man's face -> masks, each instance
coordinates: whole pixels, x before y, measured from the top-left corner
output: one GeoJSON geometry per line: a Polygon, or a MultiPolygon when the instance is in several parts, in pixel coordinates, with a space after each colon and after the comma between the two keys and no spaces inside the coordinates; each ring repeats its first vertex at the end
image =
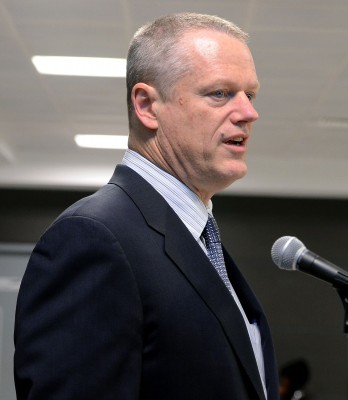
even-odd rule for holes
{"type": "Polygon", "coordinates": [[[247,46],[238,40],[220,32],[200,30],[186,34],[183,39],[187,48],[187,56],[191,58],[192,71],[178,81],[169,100],[157,103],[156,115],[159,123],[156,138],[156,146],[162,167],[185,183],[206,203],[211,196],[245,175],[246,169],[245,157],[252,124],[259,117],[253,106],[253,101],[259,86],[252,56],[247,46]]]}

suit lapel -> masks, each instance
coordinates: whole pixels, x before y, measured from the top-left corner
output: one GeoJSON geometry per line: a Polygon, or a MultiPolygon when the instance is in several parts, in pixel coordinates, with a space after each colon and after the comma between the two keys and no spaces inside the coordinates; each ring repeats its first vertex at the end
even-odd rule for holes
{"type": "Polygon", "coordinates": [[[116,173],[110,182],[119,186],[129,195],[138,207],[149,225],[165,236],[165,250],[167,254],[182,272],[219,321],[227,337],[234,352],[239,359],[256,390],[260,399],[264,399],[263,389],[254,355],[244,321],[236,304],[222,281],[198,244],[182,222],[162,197],[142,178],[136,173],[127,167],[123,166],[117,166],[116,173]]]}

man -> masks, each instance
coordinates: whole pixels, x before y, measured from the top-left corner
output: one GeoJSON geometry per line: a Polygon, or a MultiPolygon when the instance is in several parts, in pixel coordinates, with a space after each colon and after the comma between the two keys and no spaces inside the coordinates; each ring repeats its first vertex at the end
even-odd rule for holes
{"type": "Polygon", "coordinates": [[[15,379],[18,399],[52,400],[127,399],[176,400],[213,400],[278,399],[277,373],[269,330],[261,307],[229,255],[224,251],[224,259],[215,265],[218,244],[209,242],[214,231],[204,227],[211,218],[211,197],[246,174],[245,156],[252,125],[259,116],[252,105],[259,86],[252,57],[246,43],[246,36],[239,28],[220,18],[197,14],[183,13],[161,18],[139,30],[131,43],[128,56],[127,79],[130,135],[128,151],[109,183],[95,194],[78,202],[62,214],[45,233],[34,250],[22,283],[18,299],[15,333],[15,379]]]}

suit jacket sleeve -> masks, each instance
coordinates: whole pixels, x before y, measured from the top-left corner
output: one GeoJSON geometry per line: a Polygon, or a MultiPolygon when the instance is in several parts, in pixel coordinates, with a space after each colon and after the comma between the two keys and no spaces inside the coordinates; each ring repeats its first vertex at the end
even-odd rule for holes
{"type": "Polygon", "coordinates": [[[32,255],[22,283],[17,305],[15,335],[15,373],[18,400],[32,399],[39,400],[137,399],[141,376],[142,322],[142,310],[137,286],[121,247],[115,236],[101,223],[86,217],[70,216],[57,221],[45,234],[37,245],[32,255]]]}

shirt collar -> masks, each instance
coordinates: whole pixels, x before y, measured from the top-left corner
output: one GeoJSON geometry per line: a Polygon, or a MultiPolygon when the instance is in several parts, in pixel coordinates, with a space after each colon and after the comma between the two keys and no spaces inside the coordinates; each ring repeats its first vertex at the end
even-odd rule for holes
{"type": "Polygon", "coordinates": [[[125,154],[122,163],[135,171],[154,187],[155,190],[160,193],[176,213],[197,241],[199,240],[208,218],[208,213],[212,214],[212,203],[210,200],[207,207],[193,191],[176,178],[158,167],[138,153],[128,149],[125,154]]]}

